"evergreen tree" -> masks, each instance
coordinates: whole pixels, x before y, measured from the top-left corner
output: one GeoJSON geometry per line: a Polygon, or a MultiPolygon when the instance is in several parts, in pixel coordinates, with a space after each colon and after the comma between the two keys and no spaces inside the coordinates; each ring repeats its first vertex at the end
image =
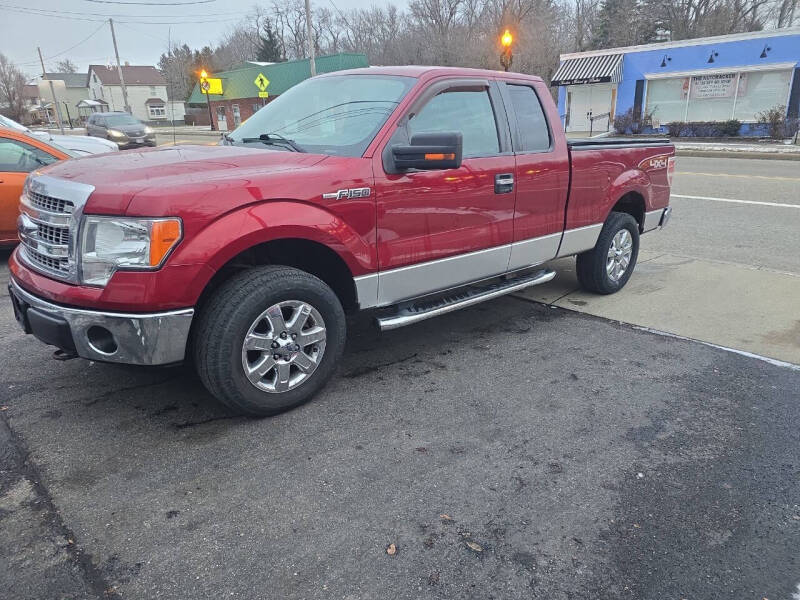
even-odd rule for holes
{"type": "Polygon", "coordinates": [[[273,29],[269,20],[265,19],[262,30],[259,34],[259,44],[256,57],[256,61],[267,62],[282,62],[286,59],[282,55],[280,42],[277,35],[273,29]]]}

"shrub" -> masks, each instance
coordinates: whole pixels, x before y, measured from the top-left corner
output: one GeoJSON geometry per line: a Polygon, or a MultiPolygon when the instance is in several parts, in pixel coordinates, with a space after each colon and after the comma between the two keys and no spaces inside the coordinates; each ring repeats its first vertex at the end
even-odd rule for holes
{"type": "Polygon", "coordinates": [[[758,123],[767,124],[768,133],[771,138],[780,140],[794,136],[798,129],[798,119],[794,118],[786,118],[786,110],[785,106],[778,105],[757,114],[758,123]]]}
{"type": "Polygon", "coordinates": [[[652,124],[653,113],[652,112],[641,115],[632,108],[620,115],[616,115],[613,122],[613,126],[616,133],[621,134],[638,134],[642,132],[643,128],[652,124]]]}
{"type": "Polygon", "coordinates": [[[684,133],[684,123],[678,122],[672,122],[667,124],[668,134],[671,137],[681,137],[684,133]]]}
{"type": "Polygon", "coordinates": [[[742,124],[740,120],[734,119],[733,119],[722,122],[720,125],[722,135],[727,136],[738,136],[740,132],[742,124]]]}
{"type": "Polygon", "coordinates": [[[705,121],[684,123],[680,122],[674,122],[667,124],[667,126],[670,137],[712,137],[735,136],[739,135],[741,125],[740,121],[734,119],[723,122],[705,121]]]}

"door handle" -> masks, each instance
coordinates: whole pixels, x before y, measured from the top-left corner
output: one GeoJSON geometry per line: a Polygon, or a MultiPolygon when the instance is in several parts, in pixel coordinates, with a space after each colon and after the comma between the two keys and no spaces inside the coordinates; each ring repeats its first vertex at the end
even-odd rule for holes
{"type": "Polygon", "coordinates": [[[495,175],[495,183],[494,188],[496,194],[500,194],[509,193],[513,191],[514,182],[514,178],[513,174],[507,173],[503,174],[499,174],[495,175]]]}

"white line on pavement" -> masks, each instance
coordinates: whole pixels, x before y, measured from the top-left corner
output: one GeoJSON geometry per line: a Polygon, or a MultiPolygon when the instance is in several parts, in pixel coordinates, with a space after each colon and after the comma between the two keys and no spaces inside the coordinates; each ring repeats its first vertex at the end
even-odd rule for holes
{"type": "Polygon", "coordinates": [[[757,201],[733,199],[713,197],[697,196],[687,195],[671,194],[671,198],[677,198],[699,200],[714,201],[721,202],[742,204],[761,205],[767,206],[800,209],[800,204],[796,205],[791,204],[757,201]]]}

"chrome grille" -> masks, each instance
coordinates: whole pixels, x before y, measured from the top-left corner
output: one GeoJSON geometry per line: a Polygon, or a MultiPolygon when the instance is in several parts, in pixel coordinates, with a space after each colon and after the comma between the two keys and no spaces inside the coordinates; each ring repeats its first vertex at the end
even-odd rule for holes
{"type": "Polygon", "coordinates": [[[42,241],[57,245],[67,245],[69,242],[70,233],[68,228],[60,227],[39,223],[38,226],[37,238],[42,241]]]}
{"type": "Polygon", "coordinates": [[[55,258],[44,255],[29,247],[24,247],[25,254],[33,264],[38,265],[47,271],[53,274],[61,274],[68,275],[70,271],[68,258],[55,258]]]}
{"type": "Polygon", "coordinates": [[[78,282],[77,246],[77,233],[84,205],[94,189],[93,186],[61,179],[43,174],[37,175],[32,174],[26,182],[21,200],[21,213],[18,223],[18,231],[21,242],[19,256],[30,268],[55,278],[76,283],[78,282]]]}
{"type": "Polygon", "coordinates": [[[72,213],[74,208],[73,203],[69,201],[44,195],[36,192],[28,191],[27,196],[29,202],[33,207],[50,212],[62,214],[65,213],[72,213]]]}

